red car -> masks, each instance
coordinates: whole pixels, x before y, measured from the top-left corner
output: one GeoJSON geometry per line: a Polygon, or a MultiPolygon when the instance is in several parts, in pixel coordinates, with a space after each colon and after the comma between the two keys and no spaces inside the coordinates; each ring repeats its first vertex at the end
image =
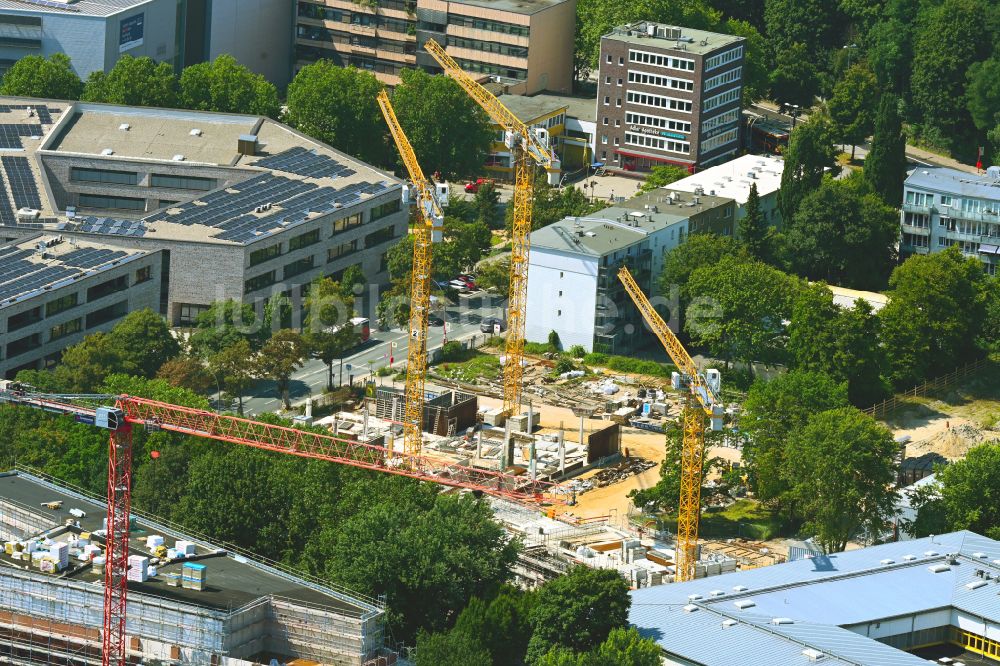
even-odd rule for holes
{"type": "Polygon", "coordinates": [[[494,182],[490,179],[478,178],[474,181],[470,182],[465,185],[465,193],[477,193],[480,187],[486,184],[491,184],[494,182]]]}
{"type": "Polygon", "coordinates": [[[468,275],[458,275],[454,280],[462,283],[471,291],[477,290],[476,284],[472,276],[468,275]]]}

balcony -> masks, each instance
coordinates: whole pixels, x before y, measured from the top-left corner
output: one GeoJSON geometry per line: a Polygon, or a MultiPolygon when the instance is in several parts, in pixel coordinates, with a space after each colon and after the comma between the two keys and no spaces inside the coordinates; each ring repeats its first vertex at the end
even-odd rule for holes
{"type": "MultiPolygon", "coordinates": [[[[1000,203],[995,203],[996,209],[990,212],[975,212],[963,210],[957,207],[945,206],[935,209],[941,216],[948,217],[955,219],[960,219],[1000,224],[1000,203]]],[[[907,207],[904,203],[904,211],[907,207]]]]}
{"type": "Polygon", "coordinates": [[[934,206],[927,206],[908,203],[904,203],[902,206],[902,211],[920,214],[930,215],[938,212],[938,209],[934,206]]]}
{"type": "Polygon", "coordinates": [[[901,230],[906,233],[910,233],[910,234],[927,236],[930,235],[930,228],[926,227],[916,226],[904,223],[901,223],[901,230]]]}

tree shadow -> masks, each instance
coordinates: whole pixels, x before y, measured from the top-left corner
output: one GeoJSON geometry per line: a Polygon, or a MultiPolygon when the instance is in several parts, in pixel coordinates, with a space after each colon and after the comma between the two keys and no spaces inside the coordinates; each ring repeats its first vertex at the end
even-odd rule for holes
{"type": "Polygon", "coordinates": [[[948,416],[943,412],[921,402],[909,401],[901,401],[900,406],[887,416],[885,422],[893,429],[911,429],[925,426],[933,421],[948,416]]]}

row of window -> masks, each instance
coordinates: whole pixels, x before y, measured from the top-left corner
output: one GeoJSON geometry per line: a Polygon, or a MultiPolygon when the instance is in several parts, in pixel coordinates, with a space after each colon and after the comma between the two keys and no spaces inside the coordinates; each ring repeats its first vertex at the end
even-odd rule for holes
{"type": "Polygon", "coordinates": [[[743,55],[743,46],[741,45],[735,48],[708,58],[705,62],[705,71],[709,71],[716,68],[740,59],[743,55]]]}
{"type": "Polygon", "coordinates": [[[448,18],[449,25],[459,26],[500,33],[527,37],[529,34],[529,30],[528,26],[519,25],[497,21],[451,14],[448,18]]]}
{"type": "MultiPolygon", "coordinates": [[[[660,67],[685,71],[695,71],[695,62],[694,60],[636,50],[629,50],[629,61],[639,63],[647,64],[660,67]]],[[[607,62],[611,65],[611,57],[609,54],[607,62]]]]}
{"type": "MultiPolygon", "coordinates": [[[[958,199],[954,198],[950,195],[939,195],[939,202],[942,207],[948,207],[954,210],[959,209],[966,213],[1000,215],[1000,201],[970,198],[958,199]]],[[[904,200],[906,204],[927,207],[934,205],[936,196],[932,193],[914,192],[907,189],[904,200]]]]}
{"type": "MultiPolygon", "coordinates": [[[[298,17],[335,22],[350,23],[356,25],[375,26],[393,29],[392,24],[399,24],[403,27],[398,32],[407,32],[407,26],[414,23],[360,12],[355,12],[313,4],[306,2],[298,2],[298,17]]],[[[388,3],[382,2],[379,7],[384,6],[388,3]]]]}
{"type": "Polygon", "coordinates": [[[691,123],[687,121],[682,121],[656,116],[631,112],[626,112],[626,123],[632,125],[640,125],[660,128],[685,133],[690,133],[691,127],[691,123]]]}
{"type": "MultiPolygon", "coordinates": [[[[284,252],[282,242],[252,250],[249,255],[249,266],[253,267],[281,256],[284,252]]],[[[301,234],[290,239],[288,248],[289,252],[304,248],[320,241],[321,230],[317,228],[308,232],[301,234]]],[[[347,230],[362,226],[363,213],[356,214],[336,220],[332,223],[330,236],[334,236],[347,230]]]]}
{"type": "Polygon", "coordinates": [[[691,112],[693,102],[669,97],[638,92],[630,91],[627,94],[627,101],[631,104],[636,104],[658,108],[662,108],[682,112],[691,112]]]}
{"type": "Polygon", "coordinates": [[[690,143],[685,141],[678,141],[647,135],[625,132],[625,144],[630,145],[657,149],[659,150],[687,154],[690,152],[690,143]]]}
{"type": "Polygon", "coordinates": [[[449,36],[447,38],[447,46],[470,49],[483,52],[522,58],[527,58],[529,48],[525,47],[493,42],[449,36]]]}
{"type": "Polygon", "coordinates": [[[694,90],[694,81],[634,71],[630,70],[628,74],[629,83],[633,83],[689,92],[694,90]]]}
{"type": "MultiPolygon", "coordinates": [[[[138,185],[139,174],[135,172],[86,168],[72,167],[70,171],[70,181],[103,184],[138,185]]],[[[215,189],[218,184],[216,179],[211,178],[152,173],[150,177],[150,187],[157,187],[203,191],[215,189]]]]}
{"type": "Polygon", "coordinates": [[[700,145],[700,149],[701,153],[706,153],[733,142],[737,141],[739,133],[739,129],[734,129],[722,132],[718,135],[702,141],[700,145]]]}
{"type": "Polygon", "coordinates": [[[741,113],[739,108],[735,108],[708,119],[702,122],[701,129],[703,133],[710,131],[718,127],[721,127],[739,120],[741,113]]]}
{"type": "Polygon", "coordinates": [[[742,72],[742,67],[737,67],[705,80],[703,87],[703,91],[708,91],[726,84],[737,82],[741,80],[742,72]]]}
{"type": "MultiPolygon", "coordinates": [[[[53,342],[81,332],[124,317],[128,312],[128,301],[124,300],[89,313],[85,317],[81,317],[50,327],[48,334],[48,341],[53,342]]],[[[40,347],[43,343],[41,333],[36,332],[6,344],[6,358],[10,359],[22,355],[40,347]]]]}
{"type": "Polygon", "coordinates": [[[706,99],[703,104],[702,111],[706,112],[732,102],[740,100],[741,88],[736,87],[714,96],[706,99]]]}
{"type": "Polygon", "coordinates": [[[527,80],[527,70],[466,60],[456,59],[462,69],[466,71],[500,76],[505,78],[517,80],[527,80]]]}

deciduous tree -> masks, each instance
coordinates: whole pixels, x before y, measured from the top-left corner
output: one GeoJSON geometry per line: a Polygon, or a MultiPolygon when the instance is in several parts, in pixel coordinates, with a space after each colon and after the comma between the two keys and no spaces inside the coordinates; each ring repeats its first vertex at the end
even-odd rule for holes
{"type": "Polygon", "coordinates": [[[237,397],[239,414],[243,416],[243,397],[256,375],[256,369],[253,362],[253,352],[248,341],[242,338],[234,340],[231,344],[208,357],[207,363],[219,388],[224,387],[226,391],[237,397]]]}
{"type": "Polygon", "coordinates": [[[865,179],[876,193],[889,205],[899,207],[902,201],[903,187],[908,167],[905,152],[906,140],[902,130],[902,122],[899,112],[900,100],[895,94],[885,93],[881,97],[874,121],[874,131],[871,148],[865,159],[863,173],[865,179]]]}
{"type": "Polygon", "coordinates": [[[805,520],[804,529],[815,533],[816,539],[828,553],[844,551],[849,540],[863,534],[876,539],[884,530],[893,511],[897,494],[893,487],[897,448],[891,432],[872,418],[856,409],[848,407],[825,411],[810,417],[805,426],[793,434],[788,443],[785,476],[791,486],[790,493],[805,520]]]}
{"type": "Polygon", "coordinates": [[[341,285],[328,278],[323,278],[313,283],[306,301],[306,324],[303,338],[308,349],[327,365],[328,373],[327,390],[333,390],[333,366],[335,361],[343,358],[346,352],[360,342],[360,336],[350,321],[354,311],[349,301],[344,301],[341,285]]]}
{"type": "Polygon", "coordinates": [[[231,113],[247,113],[263,115],[276,119],[281,110],[276,87],[262,76],[253,72],[229,55],[224,53],[211,62],[198,63],[184,68],[179,79],[180,100],[184,108],[231,113]]]}
{"type": "Polygon", "coordinates": [[[65,53],[54,53],[47,58],[37,55],[24,56],[14,63],[4,75],[0,89],[1,95],[70,100],[78,100],[83,89],[83,83],[72,68],[70,59],[65,53]]]}
{"type": "Polygon", "coordinates": [[[416,666],[439,666],[443,664],[448,664],[452,666],[483,666],[491,663],[490,654],[474,636],[464,632],[453,630],[448,632],[438,633],[420,632],[417,637],[416,666]]]}
{"type": "Polygon", "coordinates": [[[82,95],[82,100],[132,106],[165,107],[176,107],[178,102],[178,86],[173,67],[165,62],[157,63],[152,59],[145,56],[138,58],[126,54],[121,57],[110,71],[106,73],[100,70],[92,72],[86,82],[82,95]]]}
{"type": "Polygon", "coordinates": [[[198,394],[205,394],[211,391],[215,386],[215,380],[201,359],[187,355],[180,355],[164,363],[157,372],[156,378],[164,380],[172,386],[186,389],[198,394]]]}
{"type": "Polygon", "coordinates": [[[289,394],[290,380],[292,373],[301,366],[308,353],[308,347],[300,334],[290,329],[282,329],[275,333],[263,346],[255,359],[257,373],[274,381],[285,408],[291,409],[289,394]]]}
{"type": "Polygon", "coordinates": [[[828,120],[820,114],[813,114],[807,121],[800,124],[791,134],[788,147],[784,154],[784,163],[779,194],[779,206],[784,223],[789,223],[797,211],[800,203],[805,196],[819,187],[826,169],[834,169],[836,152],[831,139],[828,120]]]}
{"type": "Polygon", "coordinates": [[[180,345],[171,333],[163,317],[148,308],[130,313],[116,325],[109,334],[112,343],[120,349],[130,365],[141,375],[148,378],[153,377],[164,363],[180,354],[180,345]]]}
{"type": "Polygon", "coordinates": [[[647,192],[667,186],[672,183],[687,177],[689,173],[686,168],[674,165],[661,165],[653,167],[640,188],[640,192],[647,192]]]}
{"type": "Polygon", "coordinates": [[[940,470],[937,477],[941,486],[940,493],[946,516],[952,529],[968,529],[994,539],[1000,538],[1000,475],[996,474],[1000,466],[1000,444],[981,444],[970,450],[964,459],[953,462],[940,470]]]}
{"type": "Polygon", "coordinates": [[[878,81],[866,62],[862,61],[851,66],[833,88],[833,94],[828,102],[828,110],[832,123],[833,132],[840,142],[852,145],[852,161],[854,158],[856,145],[864,142],[874,129],[874,119],[879,92],[878,81]]]}
{"type": "Polygon", "coordinates": [[[252,305],[230,300],[213,302],[208,309],[198,315],[193,332],[189,340],[192,351],[197,355],[206,358],[232,345],[239,340],[246,340],[252,348],[258,347],[264,328],[258,320],[252,305]]]}

